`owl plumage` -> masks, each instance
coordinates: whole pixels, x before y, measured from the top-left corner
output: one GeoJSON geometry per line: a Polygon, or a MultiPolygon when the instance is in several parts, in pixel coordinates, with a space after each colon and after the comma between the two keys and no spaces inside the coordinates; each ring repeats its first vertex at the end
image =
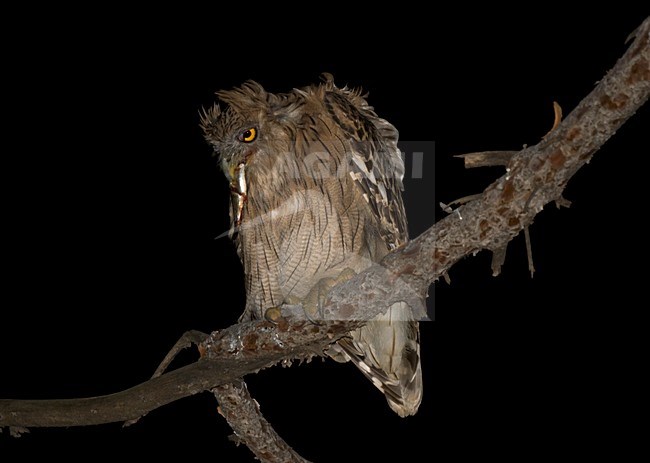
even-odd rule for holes
{"type": "MultiPolygon", "coordinates": [[[[213,147],[232,189],[231,232],[244,267],[247,301],[242,320],[263,318],[267,309],[296,301],[307,301],[323,281],[334,282],[348,271],[360,272],[408,240],[406,218],[401,194],[404,164],[397,146],[398,132],[390,123],[378,117],[359,92],[336,87],[331,76],[326,74],[323,83],[281,94],[269,94],[257,83],[250,81],[235,89],[216,93],[226,107],[214,106],[203,114],[201,124],[206,139],[213,147]]],[[[415,414],[422,399],[422,382],[420,362],[419,327],[405,303],[399,303],[334,345],[328,354],[336,360],[352,362],[384,393],[391,408],[402,417],[415,414]]]]}

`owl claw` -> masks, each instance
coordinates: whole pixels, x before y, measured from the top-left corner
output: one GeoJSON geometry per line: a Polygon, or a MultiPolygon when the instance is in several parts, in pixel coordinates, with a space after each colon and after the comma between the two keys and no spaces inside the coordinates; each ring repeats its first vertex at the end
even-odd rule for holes
{"type": "Polygon", "coordinates": [[[265,311],[264,316],[265,319],[273,323],[277,323],[282,317],[282,313],[280,308],[278,307],[270,307],[265,311]]]}
{"type": "Polygon", "coordinates": [[[323,310],[327,302],[330,290],[339,283],[346,281],[357,274],[350,268],[346,268],[335,277],[328,277],[320,279],[311,289],[307,295],[303,298],[292,295],[287,296],[281,305],[267,308],[264,313],[264,317],[266,320],[276,324],[280,323],[283,319],[306,320],[315,325],[322,325],[323,315],[323,310]]]}
{"type": "Polygon", "coordinates": [[[351,268],[345,268],[335,277],[328,277],[320,279],[316,285],[315,284],[302,302],[304,314],[311,323],[320,324],[323,319],[323,309],[326,304],[329,293],[332,288],[338,284],[351,278],[357,274],[351,268]]]}

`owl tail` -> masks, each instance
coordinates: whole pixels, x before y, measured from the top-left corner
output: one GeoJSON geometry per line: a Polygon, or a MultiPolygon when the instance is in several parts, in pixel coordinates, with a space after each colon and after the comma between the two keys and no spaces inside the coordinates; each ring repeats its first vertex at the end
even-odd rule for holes
{"type": "Polygon", "coordinates": [[[334,350],[356,365],[367,378],[380,390],[385,394],[389,406],[402,418],[416,413],[422,399],[422,377],[420,359],[419,322],[410,321],[410,309],[405,303],[399,303],[393,305],[387,312],[374,319],[358,330],[351,333],[352,339],[347,338],[340,340],[334,350]]]}

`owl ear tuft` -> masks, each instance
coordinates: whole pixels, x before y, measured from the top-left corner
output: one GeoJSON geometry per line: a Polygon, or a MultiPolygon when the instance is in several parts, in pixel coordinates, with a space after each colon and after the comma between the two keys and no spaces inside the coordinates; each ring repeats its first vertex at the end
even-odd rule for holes
{"type": "Polygon", "coordinates": [[[199,111],[199,125],[205,138],[209,143],[213,139],[218,138],[219,132],[219,126],[218,122],[222,115],[222,111],[218,104],[215,104],[208,108],[202,107],[199,111]]]}
{"type": "Polygon", "coordinates": [[[334,77],[331,73],[327,72],[323,72],[320,76],[320,80],[323,82],[323,86],[324,86],[326,90],[333,90],[333,89],[337,88],[334,81],[334,77]]]}
{"type": "Polygon", "coordinates": [[[232,108],[235,112],[240,114],[260,111],[262,109],[269,107],[269,95],[260,84],[254,81],[250,80],[240,86],[230,90],[220,91],[216,93],[220,101],[224,102],[232,108]]]}
{"type": "Polygon", "coordinates": [[[203,106],[199,111],[200,123],[200,127],[205,131],[210,127],[215,124],[217,120],[220,116],[222,112],[220,106],[216,103],[207,109],[203,106]]]}

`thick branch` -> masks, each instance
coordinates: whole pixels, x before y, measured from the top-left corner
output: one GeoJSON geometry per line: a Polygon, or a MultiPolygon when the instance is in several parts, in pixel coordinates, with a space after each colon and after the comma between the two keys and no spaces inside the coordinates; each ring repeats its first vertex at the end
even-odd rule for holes
{"type": "Polygon", "coordinates": [[[169,402],[234,381],[244,375],[287,359],[319,354],[331,343],[398,301],[407,301],[416,307],[423,298],[431,282],[440,277],[459,259],[481,249],[498,249],[503,247],[526,226],[547,203],[558,199],[572,175],[593,156],[594,152],[647,100],[650,93],[650,18],[637,30],[637,36],[627,52],[597,86],[563,122],[537,145],[521,151],[509,162],[509,172],[487,188],[480,198],[459,208],[415,240],[388,255],[381,263],[334,288],[325,307],[325,322],[318,326],[302,320],[296,323],[259,321],[236,325],[212,335],[204,345],[203,360],[116,394],[96,398],[40,401],[20,400],[0,400],[0,426],[67,426],[96,424],[133,419],[169,402]]]}
{"type": "MultiPolygon", "coordinates": [[[[561,194],[569,180],[618,129],[631,116],[646,102],[650,94],[650,17],[637,30],[636,39],[624,55],[586,98],[551,132],[538,144],[518,152],[508,165],[508,172],[488,187],[479,199],[462,206],[397,253],[392,253],[385,258],[383,264],[408,281],[412,287],[426,290],[431,282],[443,275],[458,260],[478,250],[502,248],[526,226],[532,223],[534,217],[549,202],[561,199],[561,194]],[[405,259],[405,255],[412,255],[414,259],[405,259]]],[[[339,292],[339,302],[343,295],[339,292]]]]}
{"type": "Polygon", "coordinates": [[[290,447],[275,431],[262,415],[258,404],[250,395],[244,382],[241,381],[221,386],[213,390],[220,405],[220,413],[224,416],[235,432],[234,440],[243,442],[261,461],[271,463],[309,463],[290,447]]]}
{"type": "Polygon", "coordinates": [[[284,359],[309,357],[321,353],[331,342],[345,335],[348,330],[361,325],[361,321],[351,324],[336,322],[314,325],[309,322],[300,322],[293,324],[282,323],[275,325],[265,320],[234,325],[224,330],[212,334],[205,345],[204,358],[195,363],[164,374],[126,390],[113,394],[91,398],[44,400],[20,400],[0,399],[0,426],[51,427],[90,425],[132,420],[166,404],[235,381],[245,375],[275,364],[284,359]]]}
{"type": "MultiPolygon", "coordinates": [[[[150,411],[173,401],[211,389],[217,385],[233,381],[248,373],[253,364],[239,366],[237,360],[226,360],[222,362],[198,362],[171,372],[115,394],[89,398],[53,400],[0,400],[0,426],[53,427],[60,427],[101,424],[136,419],[150,411]]],[[[260,368],[266,363],[260,357],[259,362],[260,368]]]]}

